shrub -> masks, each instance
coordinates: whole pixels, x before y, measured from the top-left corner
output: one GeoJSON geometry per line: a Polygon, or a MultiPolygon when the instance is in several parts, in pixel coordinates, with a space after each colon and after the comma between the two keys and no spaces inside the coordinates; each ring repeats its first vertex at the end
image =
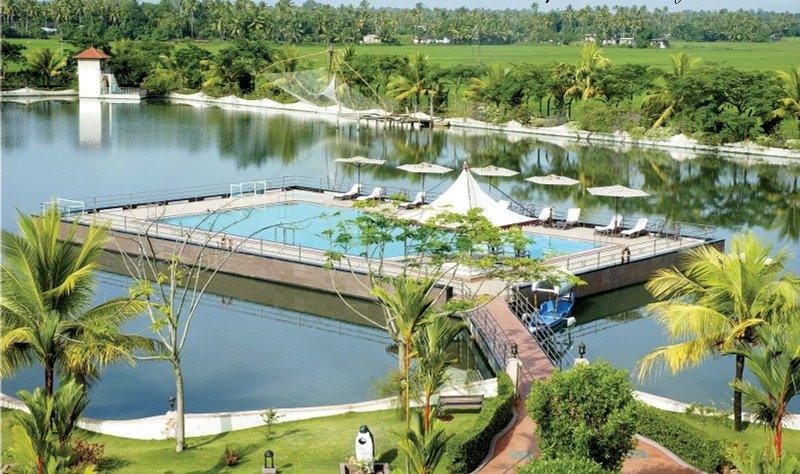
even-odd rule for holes
{"type": "Polygon", "coordinates": [[[223,456],[223,462],[228,466],[236,466],[241,460],[241,456],[232,448],[226,446],[223,456]]]}
{"type": "Polygon", "coordinates": [[[91,466],[99,466],[104,453],[104,444],[98,443],[91,443],[81,439],[77,439],[71,451],[70,466],[76,468],[82,469],[91,466]]]}
{"type": "Polygon", "coordinates": [[[678,415],[642,405],[639,410],[639,419],[637,429],[638,433],[657,442],[674,453],[683,460],[705,472],[714,472],[718,465],[723,464],[726,456],[724,451],[717,441],[707,437],[703,432],[683,422],[678,415]]]}
{"type": "Polygon", "coordinates": [[[486,400],[480,414],[472,427],[454,436],[448,444],[447,449],[451,463],[448,470],[453,473],[464,473],[473,471],[487,455],[490,447],[492,438],[512,421],[515,399],[513,383],[508,375],[501,372],[498,376],[498,393],[497,397],[486,400]]]}
{"type": "Polygon", "coordinates": [[[601,465],[590,459],[571,457],[563,457],[565,458],[547,459],[535,459],[521,469],[518,474],[607,474],[610,472],[604,469],[601,465]]]}
{"type": "Polygon", "coordinates": [[[599,361],[591,364],[577,366],[566,371],[556,371],[550,379],[535,382],[527,401],[528,411],[537,424],[536,431],[540,439],[539,445],[544,458],[557,458],[563,456],[574,456],[593,459],[607,469],[617,470],[624,457],[634,446],[633,436],[636,428],[637,408],[627,371],[614,369],[608,362],[599,361]]]}
{"type": "Polygon", "coordinates": [[[629,130],[637,126],[641,121],[641,115],[625,105],[622,104],[615,106],[603,101],[584,101],[577,108],[575,116],[577,124],[582,130],[608,133],[608,132],[629,130]]]}

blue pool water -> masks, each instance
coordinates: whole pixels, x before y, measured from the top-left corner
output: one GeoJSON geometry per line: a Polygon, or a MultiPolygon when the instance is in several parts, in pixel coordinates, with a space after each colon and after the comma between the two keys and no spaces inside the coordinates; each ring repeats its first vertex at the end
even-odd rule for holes
{"type": "MultiPolygon", "coordinates": [[[[331,249],[331,243],[325,232],[343,221],[354,219],[364,211],[349,208],[329,206],[303,201],[295,201],[263,206],[234,209],[215,213],[202,213],[165,218],[160,221],[172,225],[221,232],[240,237],[251,237],[268,241],[311,248],[324,251],[331,249]]],[[[532,241],[527,245],[532,258],[550,257],[579,252],[598,247],[595,243],[591,242],[558,238],[528,233],[532,241]]],[[[404,243],[399,241],[390,243],[384,247],[384,254],[386,258],[401,257],[404,253],[404,243]]],[[[364,247],[353,247],[347,250],[349,254],[358,255],[364,252],[364,247]]]]}

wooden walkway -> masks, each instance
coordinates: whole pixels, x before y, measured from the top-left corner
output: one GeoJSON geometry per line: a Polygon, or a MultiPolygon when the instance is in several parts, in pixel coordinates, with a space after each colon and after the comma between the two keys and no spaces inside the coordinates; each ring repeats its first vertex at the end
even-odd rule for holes
{"type": "MultiPolygon", "coordinates": [[[[505,333],[509,341],[517,344],[519,358],[523,366],[523,374],[519,389],[520,396],[515,408],[516,417],[514,426],[497,440],[491,460],[479,471],[483,473],[516,473],[519,466],[526,463],[539,455],[533,420],[528,416],[525,406],[525,402],[533,381],[547,378],[552,374],[554,367],[547,356],[522,323],[508,307],[503,297],[499,296],[487,305],[488,310],[505,333]]],[[[626,474],[659,473],[673,473],[680,474],[697,472],[680,464],[680,462],[658,448],[639,438],[637,448],[625,462],[621,471],[626,474]]]]}

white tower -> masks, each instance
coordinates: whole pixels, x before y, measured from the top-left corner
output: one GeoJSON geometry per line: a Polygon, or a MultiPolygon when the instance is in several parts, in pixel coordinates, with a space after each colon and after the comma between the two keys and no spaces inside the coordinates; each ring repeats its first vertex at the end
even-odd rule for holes
{"type": "Polygon", "coordinates": [[[84,98],[99,98],[103,92],[101,64],[102,61],[110,57],[94,47],[91,47],[75,56],[78,64],[78,73],[79,97],[84,98]]]}

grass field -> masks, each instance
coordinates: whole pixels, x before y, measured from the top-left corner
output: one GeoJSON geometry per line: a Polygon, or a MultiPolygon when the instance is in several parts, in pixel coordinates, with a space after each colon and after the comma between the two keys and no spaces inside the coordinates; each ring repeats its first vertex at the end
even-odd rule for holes
{"type": "MultiPolygon", "coordinates": [[[[603,49],[605,55],[615,63],[641,63],[663,68],[670,68],[670,55],[684,52],[707,61],[750,70],[774,70],[800,66],[800,38],[788,38],[781,41],[765,43],[705,43],[673,42],[671,49],[661,50],[652,48],[640,49],[609,47],[603,49]]],[[[428,55],[431,61],[445,65],[479,62],[490,63],[499,62],[519,63],[523,62],[534,63],[551,61],[576,62],[581,44],[566,45],[516,44],[512,45],[489,45],[480,47],[465,45],[405,45],[399,46],[377,45],[356,45],[356,51],[373,54],[393,54],[406,55],[417,52],[428,55]]],[[[25,44],[31,50],[43,47],[59,48],[61,43],[54,39],[9,39],[10,42],[25,44]]],[[[299,45],[301,52],[307,54],[324,51],[325,45],[299,45]]],[[[227,43],[218,42],[197,42],[201,46],[215,53],[227,43]]]]}
{"type": "MultiPolygon", "coordinates": [[[[187,448],[182,454],[175,454],[173,441],[142,441],[119,438],[80,431],[76,436],[94,443],[103,443],[105,447],[104,461],[99,471],[120,473],[215,472],[230,469],[221,462],[226,446],[234,449],[244,458],[235,469],[239,472],[259,472],[265,450],[270,449],[275,453],[275,464],[280,473],[338,472],[338,463],[346,461],[354,452],[354,437],[360,425],[367,424],[375,436],[377,460],[391,463],[394,470],[403,464],[402,457],[397,453],[395,432],[402,427],[395,410],[366,413],[355,413],[275,425],[273,439],[267,442],[262,427],[216,435],[189,439],[187,448]]],[[[461,431],[472,425],[478,414],[457,414],[452,420],[442,424],[449,433],[461,431]]],[[[3,463],[8,462],[6,455],[11,441],[10,430],[13,418],[10,411],[2,410],[2,437],[3,463]]],[[[448,462],[446,455],[437,472],[444,472],[448,462]]]]}
{"type": "MultiPolygon", "coordinates": [[[[172,441],[137,441],[80,431],[77,436],[88,441],[105,444],[105,455],[101,470],[121,473],[132,472],[214,472],[228,469],[221,461],[226,446],[235,449],[243,458],[237,469],[243,472],[255,472],[262,463],[264,451],[268,449],[275,451],[275,462],[280,472],[291,473],[318,472],[333,472],[338,462],[346,460],[353,453],[353,441],[357,428],[363,424],[369,425],[376,438],[376,454],[379,460],[391,463],[394,468],[402,465],[402,458],[396,450],[395,433],[400,426],[395,410],[368,413],[354,413],[276,425],[272,441],[266,441],[262,427],[212,436],[189,439],[187,450],[181,454],[174,454],[172,441]]],[[[742,432],[733,431],[730,420],[717,417],[704,417],[697,415],[677,414],[685,423],[701,430],[727,448],[739,446],[748,450],[765,445],[766,433],[761,427],[752,425],[742,432]]],[[[10,411],[2,410],[2,446],[3,462],[7,462],[7,451],[11,441],[10,430],[13,418],[10,411]]],[[[461,431],[474,423],[477,414],[457,414],[453,420],[443,424],[449,433],[461,431]]],[[[784,430],[784,452],[800,456],[800,431],[784,430]]],[[[446,457],[437,472],[444,472],[448,461],[446,457]]]]}

